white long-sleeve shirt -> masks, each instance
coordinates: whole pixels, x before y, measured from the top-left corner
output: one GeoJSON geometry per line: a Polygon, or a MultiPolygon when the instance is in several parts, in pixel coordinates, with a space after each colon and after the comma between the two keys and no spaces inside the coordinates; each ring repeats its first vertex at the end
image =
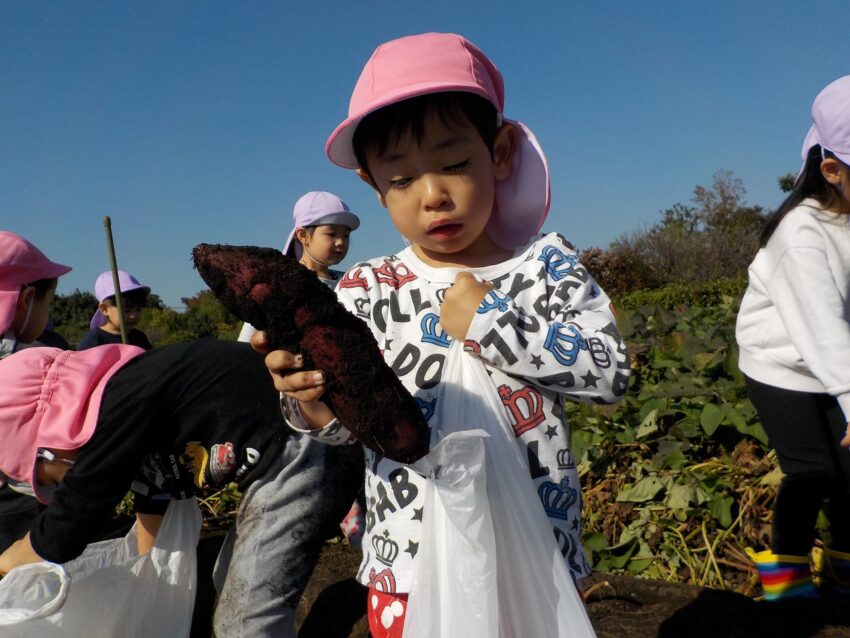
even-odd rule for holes
{"type": "MultiPolygon", "coordinates": [[[[536,237],[510,260],[492,266],[467,270],[482,280],[494,282],[495,290],[486,296],[472,322],[464,346],[485,362],[493,386],[480,390],[496,392],[527,460],[531,478],[566,562],[576,579],[590,574],[581,542],[581,507],[579,479],[570,448],[570,431],[563,412],[563,398],[596,403],[617,402],[626,392],[630,370],[627,350],[615,325],[608,298],[577,259],[574,249],[558,234],[536,237]]],[[[339,281],[336,292],[342,303],[369,325],[385,359],[417,401],[431,426],[433,448],[442,429],[432,416],[440,394],[442,368],[451,339],[438,324],[443,293],[461,269],[428,267],[408,248],[395,255],[357,264],[339,281]]],[[[420,539],[426,478],[406,466],[366,450],[367,523],[359,581],[386,591],[407,592],[420,539]]],[[[294,403],[286,408],[291,427],[333,444],[349,442],[353,436],[335,421],[319,430],[309,432],[294,403]]]]}
{"type": "Polygon", "coordinates": [[[760,382],[785,389],[815,393],[828,393],[836,397],[846,419],[850,420],[850,217],[825,211],[815,199],[807,199],[790,211],[778,226],[765,247],[761,248],[749,268],[749,283],[737,318],[736,335],[740,349],[739,368],[748,376],[760,382]]]}

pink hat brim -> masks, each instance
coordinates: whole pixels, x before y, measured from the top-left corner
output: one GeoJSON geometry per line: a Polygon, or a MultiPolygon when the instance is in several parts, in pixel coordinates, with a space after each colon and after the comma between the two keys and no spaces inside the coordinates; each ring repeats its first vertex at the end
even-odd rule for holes
{"type": "MultiPolygon", "coordinates": [[[[353,149],[352,143],[355,130],[360,123],[367,115],[392,104],[416,97],[432,93],[457,91],[474,93],[486,99],[492,103],[492,97],[478,85],[462,83],[428,82],[417,85],[411,86],[405,86],[398,90],[386,94],[380,101],[370,104],[369,108],[347,118],[333,131],[327,140],[325,150],[328,157],[333,163],[344,168],[354,169],[359,168],[353,149]]],[[[494,105],[498,111],[500,106],[494,105]]]]}

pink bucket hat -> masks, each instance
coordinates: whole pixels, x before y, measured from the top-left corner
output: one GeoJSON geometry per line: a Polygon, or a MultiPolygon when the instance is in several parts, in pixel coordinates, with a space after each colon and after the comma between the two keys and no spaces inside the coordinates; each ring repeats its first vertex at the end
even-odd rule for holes
{"type": "Polygon", "coordinates": [[[298,259],[302,258],[303,250],[301,243],[295,238],[296,229],[313,226],[336,224],[347,227],[353,231],[359,227],[360,221],[357,215],[351,212],[347,204],[334,194],[322,191],[310,191],[299,198],[293,208],[294,227],[287,239],[282,252],[286,255],[298,259]]]}
{"type": "Polygon", "coordinates": [[[51,261],[35,246],[20,236],[9,231],[0,231],[0,336],[10,329],[15,316],[17,301],[21,291],[21,286],[43,279],[58,277],[69,272],[72,268],[51,261]]]}
{"type": "Polygon", "coordinates": [[[844,76],[828,84],[816,97],[813,103],[811,111],[813,123],[804,141],[801,153],[805,163],[809,150],[818,143],[824,150],[830,151],[845,164],[850,165],[850,76],[844,76]]]}
{"type": "MultiPolygon", "coordinates": [[[[95,295],[99,302],[103,302],[106,299],[115,295],[115,289],[112,275],[112,271],[105,271],[98,276],[95,285],[95,295]]],[[[142,284],[132,275],[122,270],[117,270],[120,290],[122,294],[141,289],[148,293],[150,292],[150,288],[142,284]]],[[[106,323],[106,317],[98,310],[96,310],[90,322],[90,328],[94,329],[98,328],[106,323]]]]}
{"type": "MultiPolygon", "coordinates": [[[[375,50],[358,79],[351,97],[348,116],[331,134],[326,145],[326,154],[332,162],[345,168],[358,168],[352,144],[354,131],[365,116],[383,107],[418,96],[438,92],[461,91],[474,93],[490,101],[502,116],[504,108],[504,86],[501,73],[482,51],[469,41],[456,34],[428,33],[396,39],[381,45],[375,50]]],[[[519,121],[503,120],[516,125],[519,142],[514,154],[512,176],[497,183],[495,207],[488,226],[488,234],[498,245],[509,249],[521,246],[540,229],[548,213],[550,202],[550,185],[548,163],[534,134],[519,121]]]]}

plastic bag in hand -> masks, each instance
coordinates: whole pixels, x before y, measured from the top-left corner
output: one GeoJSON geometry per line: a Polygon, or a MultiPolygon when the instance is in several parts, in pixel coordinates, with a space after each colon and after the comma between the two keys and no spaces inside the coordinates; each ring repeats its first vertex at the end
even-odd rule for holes
{"type": "Polygon", "coordinates": [[[532,483],[527,466],[489,376],[479,360],[464,352],[460,344],[453,343],[447,356],[442,379],[442,394],[437,404],[441,440],[429,454],[411,466],[428,477],[422,534],[413,576],[403,635],[407,638],[593,638],[595,634],[532,483]]]}
{"type": "Polygon", "coordinates": [[[89,638],[180,637],[189,635],[196,588],[196,549],[201,523],[201,515],[194,498],[170,502],[152,550],[140,556],[138,552],[135,526],[125,537],[91,544],[78,558],[61,565],[45,562],[26,565],[11,570],[0,582],[0,638],[44,638],[82,636],[89,638]]]}

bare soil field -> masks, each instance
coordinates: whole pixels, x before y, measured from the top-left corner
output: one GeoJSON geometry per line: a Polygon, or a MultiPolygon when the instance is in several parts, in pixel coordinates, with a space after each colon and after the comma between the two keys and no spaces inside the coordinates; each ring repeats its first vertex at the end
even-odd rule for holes
{"type": "MultiPolygon", "coordinates": [[[[763,603],[734,592],[610,574],[593,574],[587,581],[587,608],[598,638],[850,638],[850,601],[840,599],[798,600],[780,603],[763,603]]],[[[353,579],[360,561],[360,551],[343,542],[329,542],[325,546],[320,560],[301,601],[296,620],[300,638],[370,638],[366,621],[366,589],[353,579]]],[[[200,544],[198,603],[192,630],[192,638],[207,638],[211,635],[209,622],[213,601],[211,586],[208,580],[221,538],[211,538],[200,544]]]]}
{"type": "MultiPolygon", "coordinates": [[[[588,611],[599,638],[829,638],[850,637],[850,604],[845,600],[834,599],[793,601],[786,603],[757,602],[738,593],[610,574],[594,574],[588,581],[588,611]]],[[[327,544],[300,606],[298,616],[299,638],[369,638],[365,616],[366,592],[353,578],[360,560],[359,550],[341,542],[327,544]]]]}

